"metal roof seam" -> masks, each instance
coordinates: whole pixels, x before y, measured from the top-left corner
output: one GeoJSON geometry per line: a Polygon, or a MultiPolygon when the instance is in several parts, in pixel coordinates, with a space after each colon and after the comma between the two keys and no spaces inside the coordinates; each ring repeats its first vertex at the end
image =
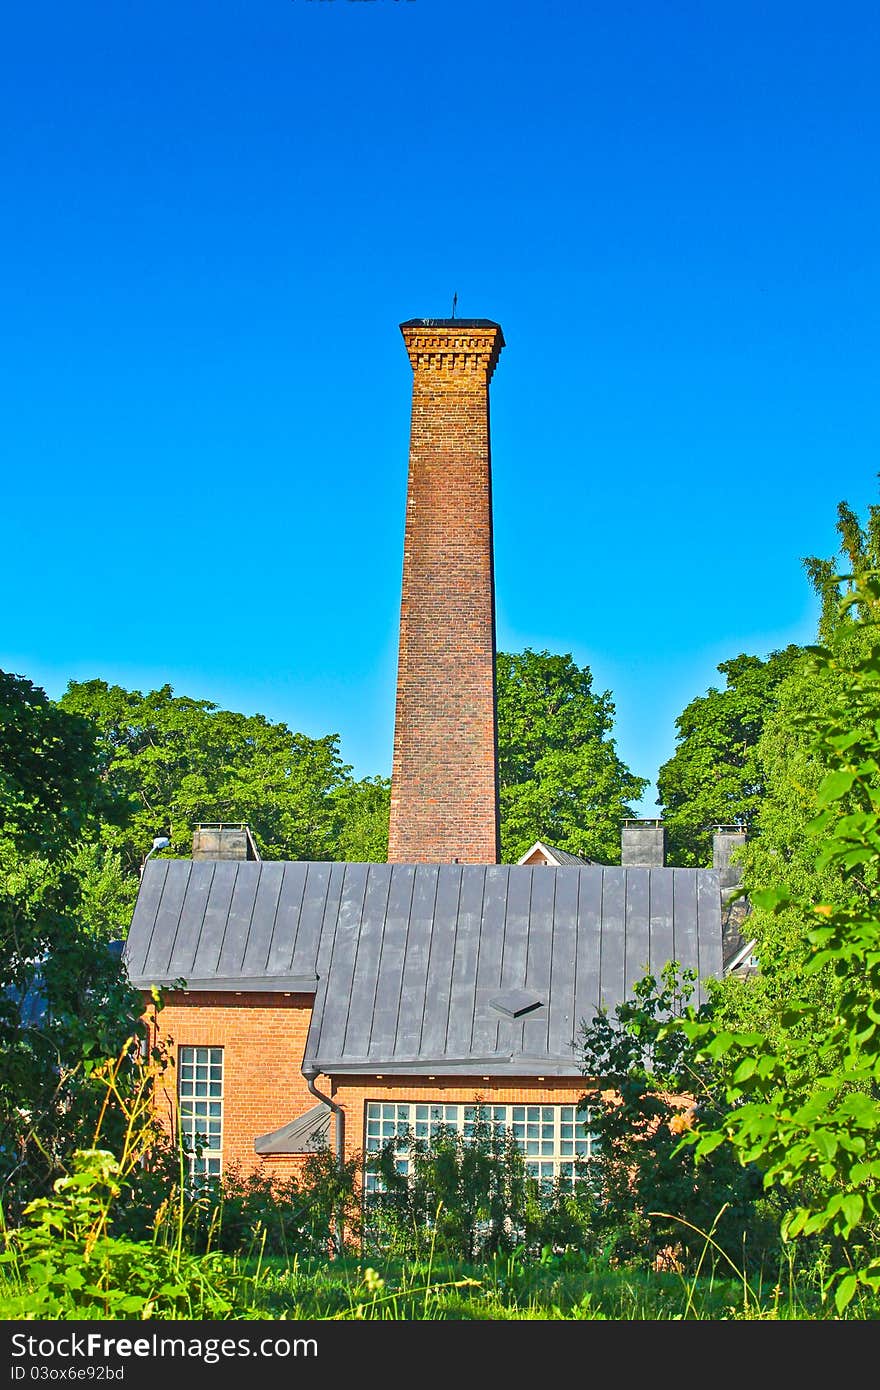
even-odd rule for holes
{"type": "MultiPolygon", "coordinates": [[[[535,877],[535,873],[539,871],[537,866],[531,866],[529,876],[527,902],[525,918],[526,922],[523,979],[525,983],[528,973],[528,965],[529,943],[531,923],[531,915],[535,877]]],[[[525,1036],[526,1022],[522,1017],[518,1022],[518,1028],[519,1046],[517,1050],[519,1055],[523,1055],[525,1048],[525,1036]]]]}
{"type": "Polygon", "coordinates": [[[247,931],[245,935],[240,966],[242,973],[248,956],[249,945],[254,927],[254,913],[262,884],[263,874],[263,866],[261,860],[258,865],[257,879],[248,917],[247,931]]]}
{"type": "MultiPolygon", "coordinates": [[[[271,949],[275,934],[278,910],[282,893],[286,866],[282,864],[282,870],[278,882],[271,925],[267,935],[263,965],[264,973],[268,973],[268,965],[271,954],[271,949]]],[[[261,877],[263,872],[261,867],[260,873],[261,877]]]]}
{"type": "Polygon", "coordinates": [[[318,934],[315,954],[317,974],[327,976],[335,935],[335,925],[333,930],[328,930],[328,923],[332,920],[334,924],[338,919],[345,877],[345,863],[332,863],[330,867],[318,934]],[[332,916],[331,903],[335,900],[336,907],[335,916],[332,916]]]}
{"type": "Polygon", "coordinates": [[[342,864],[337,911],[325,945],[324,923],[323,919],[316,963],[318,967],[319,985],[308,1030],[304,1052],[303,1071],[307,1071],[307,1064],[315,1058],[320,1051],[324,1021],[324,1011],[323,1004],[326,999],[332,967],[332,961],[336,946],[336,936],[340,918],[340,911],[348,865],[342,864]],[[326,969],[322,973],[321,966],[326,961],[326,969]]]}
{"type": "MultiPolygon", "coordinates": [[[[204,898],[198,934],[196,937],[196,943],[191,954],[191,968],[194,975],[197,953],[197,946],[204,928],[206,915],[212,887],[214,875],[214,865],[212,862],[210,876],[204,898]]],[[[182,922],[183,914],[181,911],[180,921],[182,922]]]]}
{"type": "Polygon", "coordinates": [[[676,927],[675,896],[676,876],[677,870],[673,866],[672,873],[671,914],[671,944],[670,961],[677,961],[676,940],[676,927]]]}
{"type": "MultiPolygon", "coordinates": [[[[479,971],[483,934],[482,930],[478,933],[477,954],[474,976],[474,990],[472,1002],[471,1027],[471,1041],[473,1045],[476,1028],[477,998],[477,986],[479,979],[479,971]]],[[[485,911],[488,870],[484,868],[482,879],[480,907],[480,916],[481,926],[484,919],[485,911]]],[[[495,1049],[499,1047],[500,1029],[500,1021],[496,1021],[495,1026],[495,1049]]],[[[507,889],[509,879],[505,879],[505,900],[504,913],[506,921],[507,902],[508,898],[507,889]]]]}
{"type": "Polygon", "coordinates": [[[622,931],[621,976],[623,997],[626,998],[626,963],[627,925],[627,899],[628,877],[629,871],[627,867],[622,867],[622,917],[621,921],[622,931]]]}
{"type": "MultiPolygon", "coordinates": [[[[396,1050],[399,1033],[400,1013],[401,1000],[403,993],[403,986],[410,935],[410,930],[412,923],[412,908],[415,886],[415,870],[410,876],[409,903],[403,937],[403,944],[402,963],[400,973],[399,987],[397,993],[393,1033],[394,1041],[393,1045],[396,1050]]],[[[393,878],[393,868],[391,876],[393,878]]]]}
{"type": "Polygon", "coordinates": [[[647,915],[648,929],[647,948],[648,954],[647,969],[650,974],[652,971],[652,936],[651,925],[653,920],[652,915],[652,898],[653,868],[648,870],[647,889],[647,915]]]}
{"type": "MultiPolygon", "coordinates": [[[[573,953],[572,988],[572,1016],[571,1020],[573,1035],[573,1044],[576,1039],[579,1022],[576,1017],[578,993],[578,968],[579,952],[577,944],[580,931],[581,893],[581,875],[578,870],[577,877],[577,883],[575,895],[575,916],[574,921],[575,929],[574,933],[575,947],[573,953]]],[[[552,975],[551,977],[551,990],[552,988],[552,975]]]]}
{"type": "MultiPolygon", "coordinates": [[[[419,1050],[424,1036],[425,1021],[428,995],[428,987],[431,977],[431,969],[433,934],[429,931],[427,953],[425,967],[425,988],[423,996],[419,1025],[419,1050]]],[[[439,883],[439,869],[434,878],[434,888],[432,904],[432,921],[436,913],[436,906],[439,883]]],[[[414,892],[415,890],[415,879],[419,872],[417,865],[414,876],[414,892]]]]}
{"type": "MultiPolygon", "coordinates": [[[[169,960],[173,959],[175,947],[183,918],[183,912],[182,909],[178,915],[177,921],[172,936],[171,945],[169,953],[169,960]]],[[[191,876],[192,866],[190,861],[187,870],[187,874],[182,896],[182,903],[186,901],[187,893],[191,876]]],[[[166,874],[166,884],[168,880],[168,876],[166,874]]],[[[163,895],[164,893],[164,884],[163,886],[163,895]]]]}
{"type": "Polygon", "coordinates": [[[229,902],[226,913],[224,924],[219,943],[215,969],[219,971],[219,966],[220,962],[223,958],[223,950],[229,926],[231,914],[231,907],[234,900],[238,876],[239,865],[236,862],[233,866],[232,879],[229,898],[229,902]]]}
{"type": "MultiPolygon", "coordinates": [[[[219,937],[213,962],[211,967],[215,973],[219,970],[220,959],[233,896],[237,866],[227,861],[223,861],[223,869],[230,873],[228,888],[228,893],[223,920],[224,924],[219,937]]],[[[216,881],[219,880],[218,865],[214,864],[212,868],[212,880],[206,913],[211,904],[211,898],[214,894],[216,881]]],[[[197,951],[194,959],[199,959],[197,951]]]]}
{"type": "MultiPolygon", "coordinates": [[[[600,931],[598,938],[597,983],[598,1007],[601,1011],[603,1005],[603,979],[602,975],[603,955],[603,935],[600,931]]],[[[606,868],[601,869],[599,899],[599,921],[604,920],[604,901],[606,868]]]]}
{"type": "Polygon", "coordinates": [[[300,926],[302,921],[303,911],[306,899],[306,887],[308,879],[309,866],[307,863],[301,879],[298,903],[296,903],[295,928],[292,934],[288,964],[288,970],[292,970],[293,962],[296,951],[296,944],[299,937],[300,926]]]}
{"type": "MultiPolygon", "coordinates": [[[[370,866],[367,864],[367,870],[363,877],[363,885],[359,913],[357,937],[352,962],[352,981],[357,973],[357,966],[363,934],[363,928],[366,900],[369,882],[370,866]]],[[[349,1023],[351,1019],[351,991],[349,990],[347,1001],[342,1040],[342,1050],[344,1054],[346,1048],[349,1029],[349,1023]]]]}
{"type": "Polygon", "coordinates": [[[146,974],[146,963],[149,957],[156,928],[159,918],[163,896],[168,877],[168,861],[153,861],[155,869],[148,863],[144,868],[154,876],[159,871],[162,875],[162,882],[159,891],[159,899],[148,936],[146,946],[143,952],[141,962],[141,973],[146,974]]]}
{"type": "MultiPolygon", "coordinates": [[[[384,930],[380,933],[379,946],[373,985],[367,1046],[371,1046],[376,1019],[379,982],[381,977],[382,963],[386,940],[386,931],[384,930]]],[[[392,865],[390,873],[384,876],[386,880],[384,897],[385,907],[383,918],[386,928],[388,920],[388,907],[390,900],[392,883],[394,878],[395,870],[398,866],[392,865]]],[[[372,872],[372,867],[367,874],[368,881],[372,872]]]]}
{"type": "Polygon", "coordinates": [[[693,886],[694,911],[695,931],[695,955],[698,964],[699,958],[700,913],[700,903],[699,882],[692,870],[691,872],[691,878],[693,886]]]}
{"type": "MultiPolygon", "coordinates": [[[[454,916],[453,937],[450,971],[449,997],[446,1020],[444,1030],[444,1053],[448,1042],[449,1024],[452,1013],[452,999],[453,983],[455,975],[455,968],[456,950],[458,942],[458,925],[461,901],[462,877],[461,866],[458,866],[458,889],[456,903],[456,911],[454,916]]],[[[439,872],[438,874],[438,888],[439,886],[439,872]]]]}
{"type": "MultiPolygon", "coordinates": [[[[550,1032],[551,1024],[550,1020],[551,1010],[554,956],[554,947],[555,931],[551,928],[549,935],[549,961],[547,975],[547,1006],[545,1023],[546,1029],[545,1049],[549,1054],[550,1042],[550,1032]]],[[[558,879],[554,876],[552,882],[550,912],[550,918],[551,924],[556,922],[556,900],[558,879]]]]}
{"type": "MultiPolygon", "coordinates": [[[[326,872],[323,882],[323,890],[321,900],[320,910],[316,915],[318,926],[313,931],[314,944],[313,949],[317,969],[317,961],[320,954],[325,920],[331,898],[331,893],[334,882],[334,872],[339,866],[331,861],[326,861],[320,866],[325,868],[326,872]]],[[[297,933],[297,946],[300,941],[300,934],[297,933]]]]}

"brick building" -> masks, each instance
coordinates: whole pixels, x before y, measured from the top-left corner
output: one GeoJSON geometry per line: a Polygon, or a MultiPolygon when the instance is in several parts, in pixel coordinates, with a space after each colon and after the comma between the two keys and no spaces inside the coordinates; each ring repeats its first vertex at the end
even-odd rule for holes
{"type": "Polygon", "coordinates": [[[129,977],[147,996],[154,985],[169,991],[158,1023],[173,1041],[175,1091],[162,1097],[171,1124],[208,1137],[199,1166],[216,1173],[231,1164],[281,1175],[327,1138],[341,1158],[376,1146],[402,1122],[427,1135],[437,1123],[462,1125],[477,1096],[521,1138],[531,1169],[543,1175],[563,1173],[590,1144],[575,1108],[584,1088],[577,1053],[581,1024],[624,999],[647,967],[657,973],[670,958],[699,972],[700,990],[723,970],[721,879],[718,870],[670,868],[655,840],[628,826],[621,866],[594,865],[537,842],[518,865],[500,865],[499,854],[489,387],[504,341],[499,325],[487,320],[411,320],[400,327],[413,371],[411,438],[405,531],[388,864],[261,862],[242,826],[197,830],[192,860],[152,860],[146,864],[124,955],[129,977]]]}

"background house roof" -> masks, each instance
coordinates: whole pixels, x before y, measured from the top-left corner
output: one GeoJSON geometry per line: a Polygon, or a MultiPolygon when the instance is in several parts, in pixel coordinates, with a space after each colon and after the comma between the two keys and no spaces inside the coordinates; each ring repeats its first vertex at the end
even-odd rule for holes
{"type": "Polygon", "coordinates": [[[596,862],[542,841],[538,840],[516,860],[518,864],[535,863],[543,860],[552,865],[583,865],[592,864],[596,862]]]}
{"type": "Polygon", "coordinates": [[[305,1073],[578,1074],[576,1047],[582,1021],[590,1022],[600,1005],[612,1011],[649,967],[656,975],[670,958],[699,972],[701,1001],[707,978],[721,976],[721,898],[718,872],[709,869],[561,866],[549,874],[544,866],[509,865],[203,862],[165,860],[147,864],[124,955],[131,980],[142,989],[183,979],[190,990],[316,990],[303,1067],[305,1073]]]}

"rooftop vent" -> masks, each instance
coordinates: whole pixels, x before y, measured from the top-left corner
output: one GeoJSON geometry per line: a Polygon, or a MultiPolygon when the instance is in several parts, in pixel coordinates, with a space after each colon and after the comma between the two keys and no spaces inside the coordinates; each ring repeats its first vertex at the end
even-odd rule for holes
{"type": "Polygon", "coordinates": [[[530,1013],[541,1007],[545,1000],[531,991],[511,989],[506,991],[490,1000],[490,1006],[507,1017],[517,1018],[530,1013]]]}

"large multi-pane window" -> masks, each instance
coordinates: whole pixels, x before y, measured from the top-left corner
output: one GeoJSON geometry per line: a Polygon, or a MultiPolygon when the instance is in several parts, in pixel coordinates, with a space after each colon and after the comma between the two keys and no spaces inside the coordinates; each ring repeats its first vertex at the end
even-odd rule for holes
{"type": "MultiPolygon", "coordinates": [[[[410,1102],[367,1102],[365,1151],[375,1153],[391,1140],[398,1139],[396,1166],[402,1175],[410,1174],[411,1160],[408,1139],[429,1143],[442,1131],[455,1130],[470,1138],[479,1124],[500,1132],[509,1131],[524,1154],[527,1173],[542,1180],[566,1179],[572,1181],[583,1172],[583,1165],[597,1156],[598,1144],[575,1105],[541,1104],[453,1104],[410,1102]]],[[[376,1191],[378,1180],[375,1175],[366,1174],[366,1191],[376,1191]]]]}
{"type": "Polygon", "coordinates": [[[191,1178],[219,1176],[221,1172],[222,1153],[223,1059],[223,1049],[219,1047],[190,1047],[179,1048],[178,1065],[179,1069],[178,1090],[181,1140],[185,1150],[191,1178]]]}

